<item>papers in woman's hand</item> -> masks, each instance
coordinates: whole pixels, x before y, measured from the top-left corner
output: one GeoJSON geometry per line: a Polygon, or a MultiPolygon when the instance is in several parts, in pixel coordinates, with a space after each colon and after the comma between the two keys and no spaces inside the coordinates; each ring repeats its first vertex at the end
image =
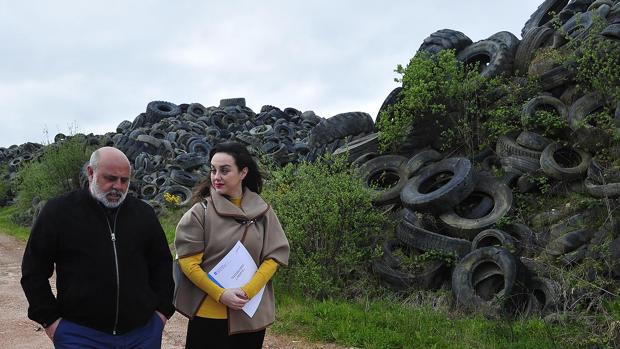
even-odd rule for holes
{"type": "MultiPolygon", "coordinates": [[[[208,273],[208,277],[218,285],[223,288],[237,288],[246,285],[256,272],[258,267],[245,247],[239,240],[227,255],[223,257],[221,261],[208,273]]],[[[242,309],[249,317],[253,316],[259,306],[265,287],[263,287],[254,297],[250,299],[242,309]]]]}

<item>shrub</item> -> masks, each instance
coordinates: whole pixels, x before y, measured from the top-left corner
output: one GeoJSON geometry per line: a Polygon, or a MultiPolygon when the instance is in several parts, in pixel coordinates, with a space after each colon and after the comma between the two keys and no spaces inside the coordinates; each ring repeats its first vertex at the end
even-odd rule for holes
{"type": "Polygon", "coordinates": [[[572,41],[567,45],[571,50],[570,59],[576,62],[576,79],[581,90],[589,92],[597,91],[614,101],[620,101],[620,86],[618,82],[620,78],[620,42],[597,34],[608,25],[606,21],[596,16],[593,25],[587,36],[582,39],[572,41]]]}
{"type": "Polygon", "coordinates": [[[283,168],[272,170],[270,179],[266,184],[263,196],[275,209],[288,238],[291,248],[289,266],[279,273],[277,280],[281,287],[287,288],[291,291],[320,298],[335,296],[354,296],[356,291],[353,284],[370,276],[369,261],[378,254],[377,240],[383,234],[387,219],[371,206],[371,193],[362,186],[361,180],[343,159],[328,158],[312,163],[290,164],[283,168]]]}
{"type": "Polygon", "coordinates": [[[11,195],[11,181],[8,177],[8,166],[4,165],[0,167],[0,206],[5,206],[11,195]]]}
{"type": "Polygon", "coordinates": [[[85,145],[84,140],[78,137],[73,137],[59,143],[55,143],[46,147],[39,158],[30,162],[20,169],[18,173],[17,184],[18,186],[17,203],[21,209],[27,209],[33,205],[33,201],[46,200],[57,195],[79,188],[79,178],[82,167],[89,157],[93,149],[90,149],[85,145]]]}
{"type": "Polygon", "coordinates": [[[523,129],[540,132],[544,136],[551,138],[560,138],[569,127],[566,119],[561,117],[555,110],[552,111],[548,110],[543,109],[535,111],[529,118],[523,118],[523,129]]]}
{"type": "Polygon", "coordinates": [[[402,82],[403,89],[399,97],[399,101],[383,111],[378,126],[380,131],[379,138],[383,150],[395,151],[418,127],[442,130],[438,146],[443,150],[464,149],[467,154],[473,155],[481,148],[492,143],[500,136],[516,129],[520,126],[519,117],[523,103],[537,93],[540,88],[532,81],[512,81],[504,77],[490,78],[483,77],[476,66],[465,66],[457,60],[453,50],[443,50],[433,57],[425,52],[418,52],[410,61],[405,69],[399,64],[395,71],[403,76],[396,82],[402,82]]]}

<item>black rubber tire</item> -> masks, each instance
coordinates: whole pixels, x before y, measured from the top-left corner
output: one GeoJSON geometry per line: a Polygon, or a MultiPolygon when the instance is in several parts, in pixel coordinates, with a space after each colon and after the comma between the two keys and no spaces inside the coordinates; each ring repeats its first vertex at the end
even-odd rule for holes
{"type": "Polygon", "coordinates": [[[439,216],[439,220],[446,229],[456,236],[471,240],[477,233],[494,225],[499,220],[507,214],[512,207],[513,199],[512,191],[508,186],[489,174],[481,172],[476,175],[474,179],[475,183],[472,192],[477,192],[485,194],[493,198],[494,206],[485,216],[478,218],[470,218],[462,217],[455,212],[457,212],[456,205],[451,206],[449,210],[439,216]]]}
{"type": "Polygon", "coordinates": [[[254,136],[264,138],[273,134],[273,127],[274,126],[262,124],[264,125],[259,125],[249,130],[249,133],[254,136]]]}
{"type": "Polygon", "coordinates": [[[403,207],[399,212],[399,217],[398,219],[410,224],[415,225],[420,225],[419,220],[416,213],[413,211],[405,207],[403,207]]]}
{"type": "MultiPolygon", "coordinates": [[[[491,36],[486,40],[491,40],[499,42],[504,44],[507,46],[511,56],[514,57],[518,48],[520,45],[520,41],[515,35],[508,31],[500,31],[491,36]]],[[[514,63],[514,58],[513,61],[514,63]]]]}
{"type": "MultiPolygon", "coordinates": [[[[552,96],[546,95],[540,95],[536,97],[531,99],[524,105],[521,116],[522,124],[527,125],[529,119],[533,119],[535,113],[539,108],[548,106],[554,109],[558,114],[560,119],[564,120],[568,120],[568,109],[566,105],[560,100],[552,96]]],[[[541,148],[536,150],[542,150],[541,148]]]]}
{"type": "Polygon", "coordinates": [[[601,35],[611,39],[620,40],[620,23],[615,23],[607,26],[601,33],[601,35]]]}
{"type": "Polygon", "coordinates": [[[405,185],[400,195],[402,201],[405,206],[411,209],[425,212],[438,213],[444,212],[460,202],[470,194],[474,188],[474,183],[473,168],[471,163],[468,159],[455,157],[446,159],[426,167],[421,170],[418,175],[410,179],[405,185]],[[444,175],[449,173],[453,174],[447,182],[443,183],[441,182],[448,178],[440,178],[444,175]]]}
{"type": "Polygon", "coordinates": [[[587,225],[586,220],[586,215],[582,213],[578,213],[569,217],[566,217],[562,220],[556,223],[551,225],[547,228],[548,230],[548,235],[550,240],[553,240],[562,236],[572,231],[584,228],[587,225]]]}
{"type": "Polygon", "coordinates": [[[620,166],[616,166],[611,168],[606,169],[602,168],[596,160],[592,160],[589,166],[588,165],[587,177],[584,182],[586,192],[590,195],[597,198],[614,198],[620,196],[620,166]]]}
{"type": "Polygon", "coordinates": [[[141,113],[133,120],[132,125],[130,129],[132,131],[137,129],[143,127],[145,122],[146,122],[146,113],[141,113]]]}
{"type": "Polygon", "coordinates": [[[493,209],[494,205],[494,201],[492,197],[486,194],[479,192],[472,192],[469,196],[456,206],[459,210],[459,215],[465,218],[472,219],[477,219],[486,216],[493,209]]]}
{"type": "Polygon", "coordinates": [[[515,242],[516,246],[516,251],[518,251],[520,255],[530,257],[538,255],[543,249],[539,242],[537,234],[531,228],[524,224],[520,223],[513,223],[506,225],[503,229],[504,231],[512,236],[515,242]]]}
{"type": "Polygon", "coordinates": [[[551,140],[537,133],[529,131],[522,131],[519,135],[516,140],[517,144],[518,144],[524,147],[538,151],[542,151],[547,145],[551,143],[551,140]]]}
{"type": "Polygon", "coordinates": [[[507,45],[493,40],[482,40],[470,45],[457,54],[457,59],[467,65],[477,63],[481,75],[485,77],[490,78],[502,75],[510,75],[512,72],[514,56],[510,51],[507,45]]]}
{"type": "Polygon", "coordinates": [[[197,154],[186,153],[179,155],[175,158],[174,163],[178,165],[182,170],[190,171],[198,168],[204,165],[208,164],[208,158],[197,154]]]}
{"type": "Polygon", "coordinates": [[[210,143],[204,140],[195,140],[191,142],[190,143],[188,149],[188,150],[191,153],[199,154],[203,154],[207,157],[212,147],[210,143]]]}
{"type": "MultiPolygon", "coordinates": [[[[126,133],[130,131],[132,125],[132,121],[124,120],[117,126],[116,131],[118,133],[126,133]]],[[[54,137],[54,142],[57,142],[65,138],[64,134],[60,133],[54,137]],[[62,135],[62,138],[58,137],[62,135]]]]}
{"type": "Polygon", "coordinates": [[[209,115],[208,109],[201,104],[199,103],[191,103],[187,108],[187,113],[196,118],[205,117],[209,115]]]}
{"type": "Polygon", "coordinates": [[[577,265],[586,258],[589,252],[589,244],[584,244],[579,247],[575,250],[564,254],[558,257],[557,259],[564,267],[568,268],[573,267],[577,265]]]}
{"type": "Polygon", "coordinates": [[[568,181],[585,177],[589,165],[592,158],[590,154],[582,150],[564,147],[555,141],[547,146],[541,155],[540,161],[541,167],[545,174],[555,179],[568,181]],[[568,159],[568,166],[562,165],[567,162],[563,161],[568,159]],[[578,161],[570,161],[577,157],[578,161]],[[560,163],[557,162],[561,159],[560,163]]]}
{"type": "Polygon", "coordinates": [[[498,247],[484,247],[473,251],[467,255],[456,265],[452,274],[452,290],[457,303],[467,309],[478,311],[482,310],[494,313],[502,313],[509,312],[518,306],[523,300],[522,288],[524,280],[520,268],[520,264],[509,251],[498,247]],[[485,282],[483,284],[474,285],[474,281],[485,282]],[[494,271],[501,271],[499,275],[494,271]]]}
{"type": "Polygon", "coordinates": [[[358,138],[346,143],[334,151],[332,155],[348,154],[348,161],[351,162],[357,159],[361,156],[368,153],[379,153],[379,148],[378,133],[372,133],[365,136],[358,138]]]}
{"type": "Polygon", "coordinates": [[[335,140],[340,139],[344,139],[346,136],[372,132],[374,131],[374,123],[369,114],[362,112],[350,112],[346,113],[341,113],[320,122],[310,131],[308,138],[308,146],[315,147],[325,144],[331,143],[335,140]]]}
{"type": "Polygon", "coordinates": [[[244,107],[246,106],[246,102],[245,98],[230,98],[226,99],[220,99],[219,107],[221,108],[231,106],[237,106],[244,107]]]}
{"type": "Polygon", "coordinates": [[[568,111],[568,126],[574,131],[584,128],[587,129],[591,129],[596,128],[593,126],[584,122],[587,116],[603,109],[606,105],[605,100],[601,94],[594,92],[585,95],[575,101],[568,111]]]}
{"type": "Polygon", "coordinates": [[[192,187],[197,183],[198,179],[198,177],[186,171],[178,170],[173,170],[171,173],[171,178],[174,182],[183,186],[191,188],[192,187]]]}
{"type": "Polygon", "coordinates": [[[595,232],[590,228],[586,227],[581,229],[574,230],[563,235],[549,242],[546,248],[547,253],[554,256],[559,256],[577,250],[577,249],[590,241],[594,235],[595,232]]]}
{"type": "Polygon", "coordinates": [[[449,237],[441,234],[436,233],[421,227],[417,224],[412,224],[404,220],[396,227],[396,237],[408,245],[423,251],[430,251],[435,250],[450,254],[455,254],[459,260],[461,258],[471,251],[471,242],[467,240],[449,237]]]}
{"type": "Polygon", "coordinates": [[[160,175],[154,179],[153,184],[160,188],[167,186],[169,186],[171,181],[170,177],[167,175],[160,175]]]}
{"type": "Polygon", "coordinates": [[[411,248],[398,239],[390,239],[383,242],[382,246],[382,250],[383,254],[382,253],[381,259],[385,264],[391,268],[397,268],[400,266],[401,262],[400,258],[394,255],[394,252],[401,248],[405,254],[409,254],[411,248]]]}
{"type": "Polygon", "coordinates": [[[423,150],[410,158],[405,165],[406,170],[408,178],[410,178],[418,172],[422,168],[430,163],[438,161],[442,159],[442,154],[433,149],[426,149],[428,150],[423,150]]]}
{"type": "Polygon", "coordinates": [[[525,37],[526,33],[531,30],[537,27],[540,27],[550,22],[553,17],[553,15],[559,13],[569,2],[569,0],[545,0],[530,17],[523,27],[521,31],[521,36],[525,37]]]}
{"type": "Polygon", "coordinates": [[[611,183],[603,184],[597,184],[590,179],[591,178],[586,178],[584,182],[585,187],[588,194],[596,198],[615,198],[620,197],[620,182],[611,183]]]}
{"type": "Polygon", "coordinates": [[[519,173],[520,174],[533,173],[540,169],[540,161],[526,157],[512,156],[501,158],[500,162],[505,172],[519,173]]]}
{"type": "Polygon", "coordinates": [[[423,289],[436,289],[440,287],[443,282],[442,276],[445,266],[442,262],[438,261],[429,262],[423,272],[419,274],[410,274],[391,267],[381,260],[378,260],[372,263],[372,270],[383,280],[389,284],[394,288],[398,290],[407,290],[412,288],[423,289]]]}
{"type": "MultiPolygon", "coordinates": [[[[564,34],[562,36],[566,39],[581,39],[586,37],[593,28],[596,22],[596,17],[600,17],[603,21],[610,9],[609,5],[604,5],[594,10],[590,10],[582,13],[577,13],[562,25],[559,31],[564,34]]],[[[554,47],[560,47],[563,41],[560,44],[554,43],[554,47]]]]}
{"type": "Polygon", "coordinates": [[[526,281],[526,287],[529,294],[528,303],[524,312],[526,316],[539,315],[544,315],[557,312],[560,301],[561,289],[559,283],[549,278],[537,276],[533,276],[526,281]]]}
{"type": "Polygon", "coordinates": [[[379,127],[383,112],[387,112],[387,109],[392,105],[396,104],[400,99],[400,94],[402,90],[402,87],[398,87],[394,88],[388,95],[383,102],[377,114],[375,121],[375,131],[378,131],[377,127],[379,127]]]}
{"type": "Polygon", "coordinates": [[[372,153],[367,153],[360,156],[351,162],[351,166],[356,167],[358,167],[370,160],[379,156],[379,154],[374,152],[370,152],[372,153]]]}
{"type": "Polygon", "coordinates": [[[449,49],[455,50],[455,53],[459,53],[463,49],[472,44],[472,40],[463,33],[462,32],[450,29],[441,29],[431,34],[426,38],[424,40],[418,51],[424,51],[432,54],[436,54],[442,50],[449,49]]]}
{"type": "Polygon", "coordinates": [[[400,197],[401,190],[405,185],[408,178],[404,165],[407,160],[405,157],[394,155],[382,155],[368,161],[362,165],[358,170],[365,187],[373,191],[373,196],[372,203],[379,206],[398,202],[400,197]],[[378,185],[378,188],[373,187],[378,185]],[[383,185],[384,181],[386,185],[383,185]]]}
{"type": "Polygon", "coordinates": [[[155,185],[151,184],[147,184],[147,185],[142,186],[141,191],[140,189],[141,198],[146,200],[150,200],[151,199],[157,194],[158,190],[158,189],[155,185]]]}
{"type": "Polygon", "coordinates": [[[542,152],[524,147],[517,144],[514,137],[510,135],[504,135],[499,138],[496,144],[496,152],[498,156],[503,157],[513,156],[527,157],[532,159],[539,160],[542,152]]]}
{"type": "Polygon", "coordinates": [[[568,85],[575,82],[576,70],[575,65],[572,61],[556,67],[552,68],[540,75],[539,79],[541,87],[543,91],[551,91],[561,86],[568,85]]]}
{"type": "Polygon", "coordinates": [[[519,261],[526,271],[526,275],[534,276],[547,277],[551,277],[550,265],[548,263],[540,261],[541,260],[525,257],[519,257],[519,261]]]}
{"type": "Polygon", "coordinates": [[[162,145],[162,140],[156,138],[152,136],[146,134],[142,134],[136,137],[136,142],[139,142],[144,143],[154,148],[155,149],[159,149],[162,145]]]}
{"type": "Polygon", "coordinates": [[[181,112],[180,107],[173,103],[164,101],[153,101],[147,104],[146,112],[147,118],[150,123],[155,123],[160,121],[161,119],[166,118],[178,116],[181,112]]]}
{"type": "Polygon", "coordinates": [[[278,124],[273,128],[274,132],[275,135],[280,138],[291,138],[291,139],[295,137],[295,131],[291,126],[284,124],[278,124]]]}
{"type": "Polygon", "coordinates": [[[497,229],[485,229],[476,235],[472,241],[472,251],[476,249],[491,246],[496,246],[501,247],[507,250],[516,255],[518,254],[516,243],[511,235],[501,230],[497,229]]]}
{"type": "Polygon", "coordinates": [[[554,30],[551,28],[542,26],[534,28],[526,33],[523,37],[515,54],[514,69],[515,74],[519,76],[526,76],[528,72],[529,66],[533,58],[535,53],[538,49],[552,45],[554,30]]]}

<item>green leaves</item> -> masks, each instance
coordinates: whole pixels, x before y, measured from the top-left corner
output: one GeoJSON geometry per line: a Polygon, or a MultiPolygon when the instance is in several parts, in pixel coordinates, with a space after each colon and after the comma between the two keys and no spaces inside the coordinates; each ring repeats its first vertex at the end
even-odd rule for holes
{"type": "Polygon", "coordinates": [[[519,128],[519,114],[524,102],[535,95],[540,89],[538,85],[530,81],[523,83],[510,80],[504,77],[489,79],[480,76],[478,66],[465,66],[457,60],[453,50],[444,50],[433,56],[421,51],[413,57],[404,69],[400,64],[395,71],[403,76],[396,81],[402,82],[402,89],[398,102],[388,107],[381,116],[378,125],[381,147],[382,151],[398,151],[400,146],[415,134],[418,129],[424,133],[428,130],[436,131],[440,142],[432,144],[444,150],[462,148],[472,155],[485,146],[494,142],[498,137],[519,128]]]}
{"type": "Polygon", "coordinates": [[[18,174],[18,190],[17,202],[20,208],[25,209],[30,208],[34,199],[45,200],[54,196],[70,191],[79,187],[79,176],[81,168],[88,159],[91,151],[85,145],[84,139],[77,137],[72,137],[62,142],[53,144],[46,147],[42,154],[37,160],[33,160],[22,168],[18,174]]]}
{"type": "Polygon", "coordinates": [[[370,260],[376,253],[376,242],[383,233],[383,228],[386,224],[385,218],[371,206],[371,193],[363,188],[361,181],[343,158],[325,158],[314,163],[290,164],[282,169],[273,169],[262,195],[274,208],[289,240],[291,251],[289,266],[278,273],[277,282],[281,282],[281,286],[303,294],[320,298],[331,296],[346,296],[356,291],[350,286],[360,277],[370,277],[367,267],[370,260]]]}

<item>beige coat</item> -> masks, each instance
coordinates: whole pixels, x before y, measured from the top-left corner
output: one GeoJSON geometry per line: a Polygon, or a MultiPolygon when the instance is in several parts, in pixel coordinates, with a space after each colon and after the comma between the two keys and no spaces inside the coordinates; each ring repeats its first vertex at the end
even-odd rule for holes
{"type": "MultiPolygon", "coordinates": [[[[176,228],[175,246],[179,259],[203,252],[202,269],[208,272],[227,254],[237,241],[241,241],[258,266],[267,259],[272,259],[281,265],[288,265],[289,245],[279,221],[271,207],[257,194],[245,188],[240,208],[212,190],[210,195],[206,200],[206,211],[203,203],[196,204],[184,214],[176,228]]],[[[252,318],[240,310],[228,309],[229,334],[258,331],[265,328],[275,321],[275,303],[272,282],[268,281],[258,309],[252,318]]],[[[191,318],[197,311],[200,305],[207,295],[192,284],[190,286],[179,288],[176,298],[177,308],[191,318]]]]}

